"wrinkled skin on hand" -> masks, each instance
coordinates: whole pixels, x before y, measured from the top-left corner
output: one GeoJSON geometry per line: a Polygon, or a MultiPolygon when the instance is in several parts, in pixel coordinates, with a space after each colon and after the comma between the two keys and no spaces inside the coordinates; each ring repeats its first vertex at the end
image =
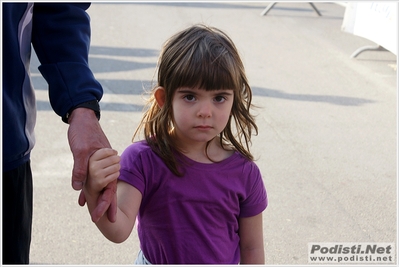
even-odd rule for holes
{"type": "MultiPolygon", "coordinates": [[[[72,187],[76,190],[81,190],[78,202],[80,206],[84,206],[86,202],[84,194],[82,189],[87,177],[88,167],[88,162],[91,155],[100,148],[112,148],[100,125],[93,111],[85,108],[78,108],[74,110],[69,118],[68,141],[73,155],[74,163],[72,174],[72,187]]],[[[93,221],[97,221],[107,212],[108,219],[112,222],[115,222],[116,218],[116,212],[117,208],[116,203],[116,185],[117,181],[115,180],[107,185],[98,199],[97,206],[91,215],[93,221]]]]}

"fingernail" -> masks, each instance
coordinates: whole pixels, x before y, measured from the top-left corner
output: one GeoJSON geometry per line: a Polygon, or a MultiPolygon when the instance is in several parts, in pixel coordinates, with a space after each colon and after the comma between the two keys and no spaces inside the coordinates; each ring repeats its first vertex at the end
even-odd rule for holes
{"type": "Polygon", "coordinates": [[[78,181],[73,181],[72,186],[75,190],[79,190],[83,188],[83,183],[78,181]]]}

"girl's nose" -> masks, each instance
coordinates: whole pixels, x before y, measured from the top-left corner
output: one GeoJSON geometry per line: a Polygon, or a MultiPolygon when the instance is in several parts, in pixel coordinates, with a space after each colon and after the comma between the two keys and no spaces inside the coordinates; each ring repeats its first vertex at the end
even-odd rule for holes
{"type": "Polygon", "coordinates": [[[212,110],[211,103],[205,102],[203,103],[201,103],[198,111],[197,116],[205,118],[210,117],[211,117],[212,114],[212,110]]]}

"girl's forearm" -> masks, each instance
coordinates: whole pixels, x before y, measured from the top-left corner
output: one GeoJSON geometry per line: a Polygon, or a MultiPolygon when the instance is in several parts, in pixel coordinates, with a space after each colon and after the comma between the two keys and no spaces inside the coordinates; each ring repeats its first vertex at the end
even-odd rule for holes
{"type": "Polygon", "coordinates": [[[135,223],[131,224],[130,219],[117,207],[116,221],[111,223],[105,213],[101,218],[96,224],[98,228],[106,238],[113,242],[117,243],[121,243],[125,241],[129,236],[133,228],[134,224],[135,223]]]}
{"type": "Polygon", "coordinates": [[[262,248],[254,248],[250,249],[242,249],[241,251],[241,255],[240,264],[260,264],[264,265],[265,263],[264,249],[262,248]]]}
{"type": "MultiPolygon", "coordinates": [[[[134,221],[132,224],[128,217],[123,212],[119,207],[117,207],[116,220],[115,222],[111,222],[108,218],[106,213],[95,223],[98,228],[106,238],[115,243],[120,243],[126,240],[129,236],[134,225],[134,221]]],[[[101,195],[99,194],[95,195],[87,195],[86,198],[88,209],[91,214],[97,206],[98,197],[101,195]]]]}

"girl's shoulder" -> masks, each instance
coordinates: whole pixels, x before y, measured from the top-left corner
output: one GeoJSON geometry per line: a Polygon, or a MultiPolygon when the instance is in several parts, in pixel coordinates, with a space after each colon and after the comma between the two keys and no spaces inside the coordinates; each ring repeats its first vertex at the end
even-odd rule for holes
{"type": "Polygon", "coordinates": [[[239,166],[244,170],[246,171],[251,170],[259,170],[259,168],[255,162],[256,161],[251,160],[247,158],[239,152],[238,151],[234,151],[234,153],[235,157],[231,157],[232,159],[231,164],[235,166],[239,166]]]}
{"type": "Polygon", "coordinates": [[[122,169],[141,168],[145,168],[149,166],[158,166],[162,164],[162,160],[153,150],[148,143],[144,140],[145,141],[139,141],[131,144],[125,149],[121,155],[121,161],[120,161],[122,169]]]}
{"type": "Polygon", "coordinates": [[[121,156],[122,157],[136,157],[144,153],[153,153],[152,149],[151,148],[148,143],[144,140],[136,142],[135,142],[129,145],[123,152],[121,156]]]}

